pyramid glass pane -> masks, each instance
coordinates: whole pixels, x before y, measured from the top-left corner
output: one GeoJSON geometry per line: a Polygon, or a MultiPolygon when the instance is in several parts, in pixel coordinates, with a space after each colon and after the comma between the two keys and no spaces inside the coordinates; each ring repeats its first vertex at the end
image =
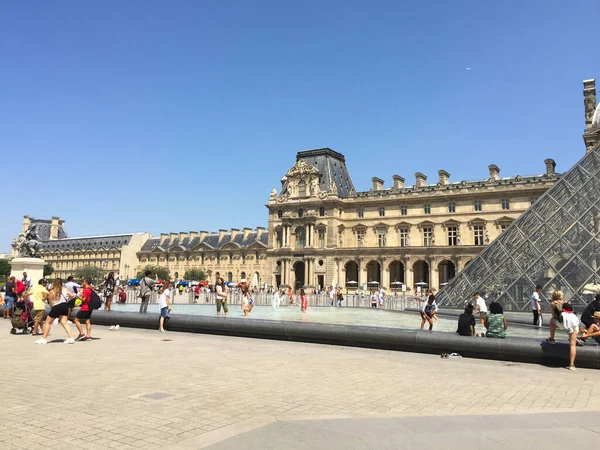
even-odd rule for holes
{"type": "Polygon", "coordinates": [[[597,145],[567,172],[523,214],[438,293],[438,304],[449,307],[462,307],[465,303],[472,300],[474,291],[480,291],[488,295],[488,301],[499,301],[509,310],[529,310],[531,294],[537,284],[542,285],[542,302],[549,303],[553,289],[561,289],[567,298],[584,303],[592,298],[584,290],[586,283],[600,283],[600,184],[595,180],[600,172],[600,145],[597,145]]]}

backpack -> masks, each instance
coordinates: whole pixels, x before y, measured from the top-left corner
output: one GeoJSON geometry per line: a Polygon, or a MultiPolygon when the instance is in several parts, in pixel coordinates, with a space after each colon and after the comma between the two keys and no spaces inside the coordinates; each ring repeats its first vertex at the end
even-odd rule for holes
{"type": "Polygon", "coordinates": [[[102,301],[97,293],[93,290],[91,290],[91,297],[89,303],[90,308],[94,310],[98,309],[102,306],[102,301]]]}

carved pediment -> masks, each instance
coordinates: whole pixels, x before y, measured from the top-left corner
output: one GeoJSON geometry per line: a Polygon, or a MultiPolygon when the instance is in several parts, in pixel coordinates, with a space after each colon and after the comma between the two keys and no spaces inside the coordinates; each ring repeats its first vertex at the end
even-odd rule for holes
{"type": "Polygon", "coordinates": [[[316,169],[308,164],[305,160],[299,159],[291,169],[289,169],[286,175],[288,179],[290,178],[309,175],[320,175],[320,172],[316,169]]]}

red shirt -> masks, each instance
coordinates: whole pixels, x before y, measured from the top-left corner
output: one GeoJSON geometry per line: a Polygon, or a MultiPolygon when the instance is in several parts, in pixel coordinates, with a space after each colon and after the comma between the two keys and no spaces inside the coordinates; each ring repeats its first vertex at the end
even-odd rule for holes
{"type": "Polygon", "coordinates": [[[82,295],[81,294],[82,300],[82,304],[80,310],[83,311],[90,311],[90,308],[89,303],[91,299],[91,296],[92,292],[90,287],[84,289],[82,295]]]}
{"type": "Polygon", "coordinates": [[[16,293],[19,294],[23,293],[25,290],[25,285],[19,280],[15,280],[16,289],[16,293]]]}

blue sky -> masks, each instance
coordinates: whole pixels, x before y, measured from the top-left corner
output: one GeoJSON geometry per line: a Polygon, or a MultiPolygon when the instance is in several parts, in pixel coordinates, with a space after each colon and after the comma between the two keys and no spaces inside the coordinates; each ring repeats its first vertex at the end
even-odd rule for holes
{"type": "Polygon", "coordinates": [[[449,171],[453,180],[487,178],[487,164],[497,164],[503,176],[544,172],[544,158],[555,158],[559,172],[567,169],[584,154],[582,79],[600,77],[595,31],[600,21],[600,3],[594,0],[484,1],[241,1],[26,1],[0,1],[0,86],[0,149],[4,162],[5,199],[0,227],[0,251],[8,250],[21,225],[23,215],[64,217],[70,236],[140,231],[165,232],[266,225],[268,194],[294,162],[296,151],[327,146],[343,153],[357,190],[368,190],[373,176],[381,177],[389,187],[396,172],[412,183],[418,170],[435,182],[439,168],[449,171]]]}

